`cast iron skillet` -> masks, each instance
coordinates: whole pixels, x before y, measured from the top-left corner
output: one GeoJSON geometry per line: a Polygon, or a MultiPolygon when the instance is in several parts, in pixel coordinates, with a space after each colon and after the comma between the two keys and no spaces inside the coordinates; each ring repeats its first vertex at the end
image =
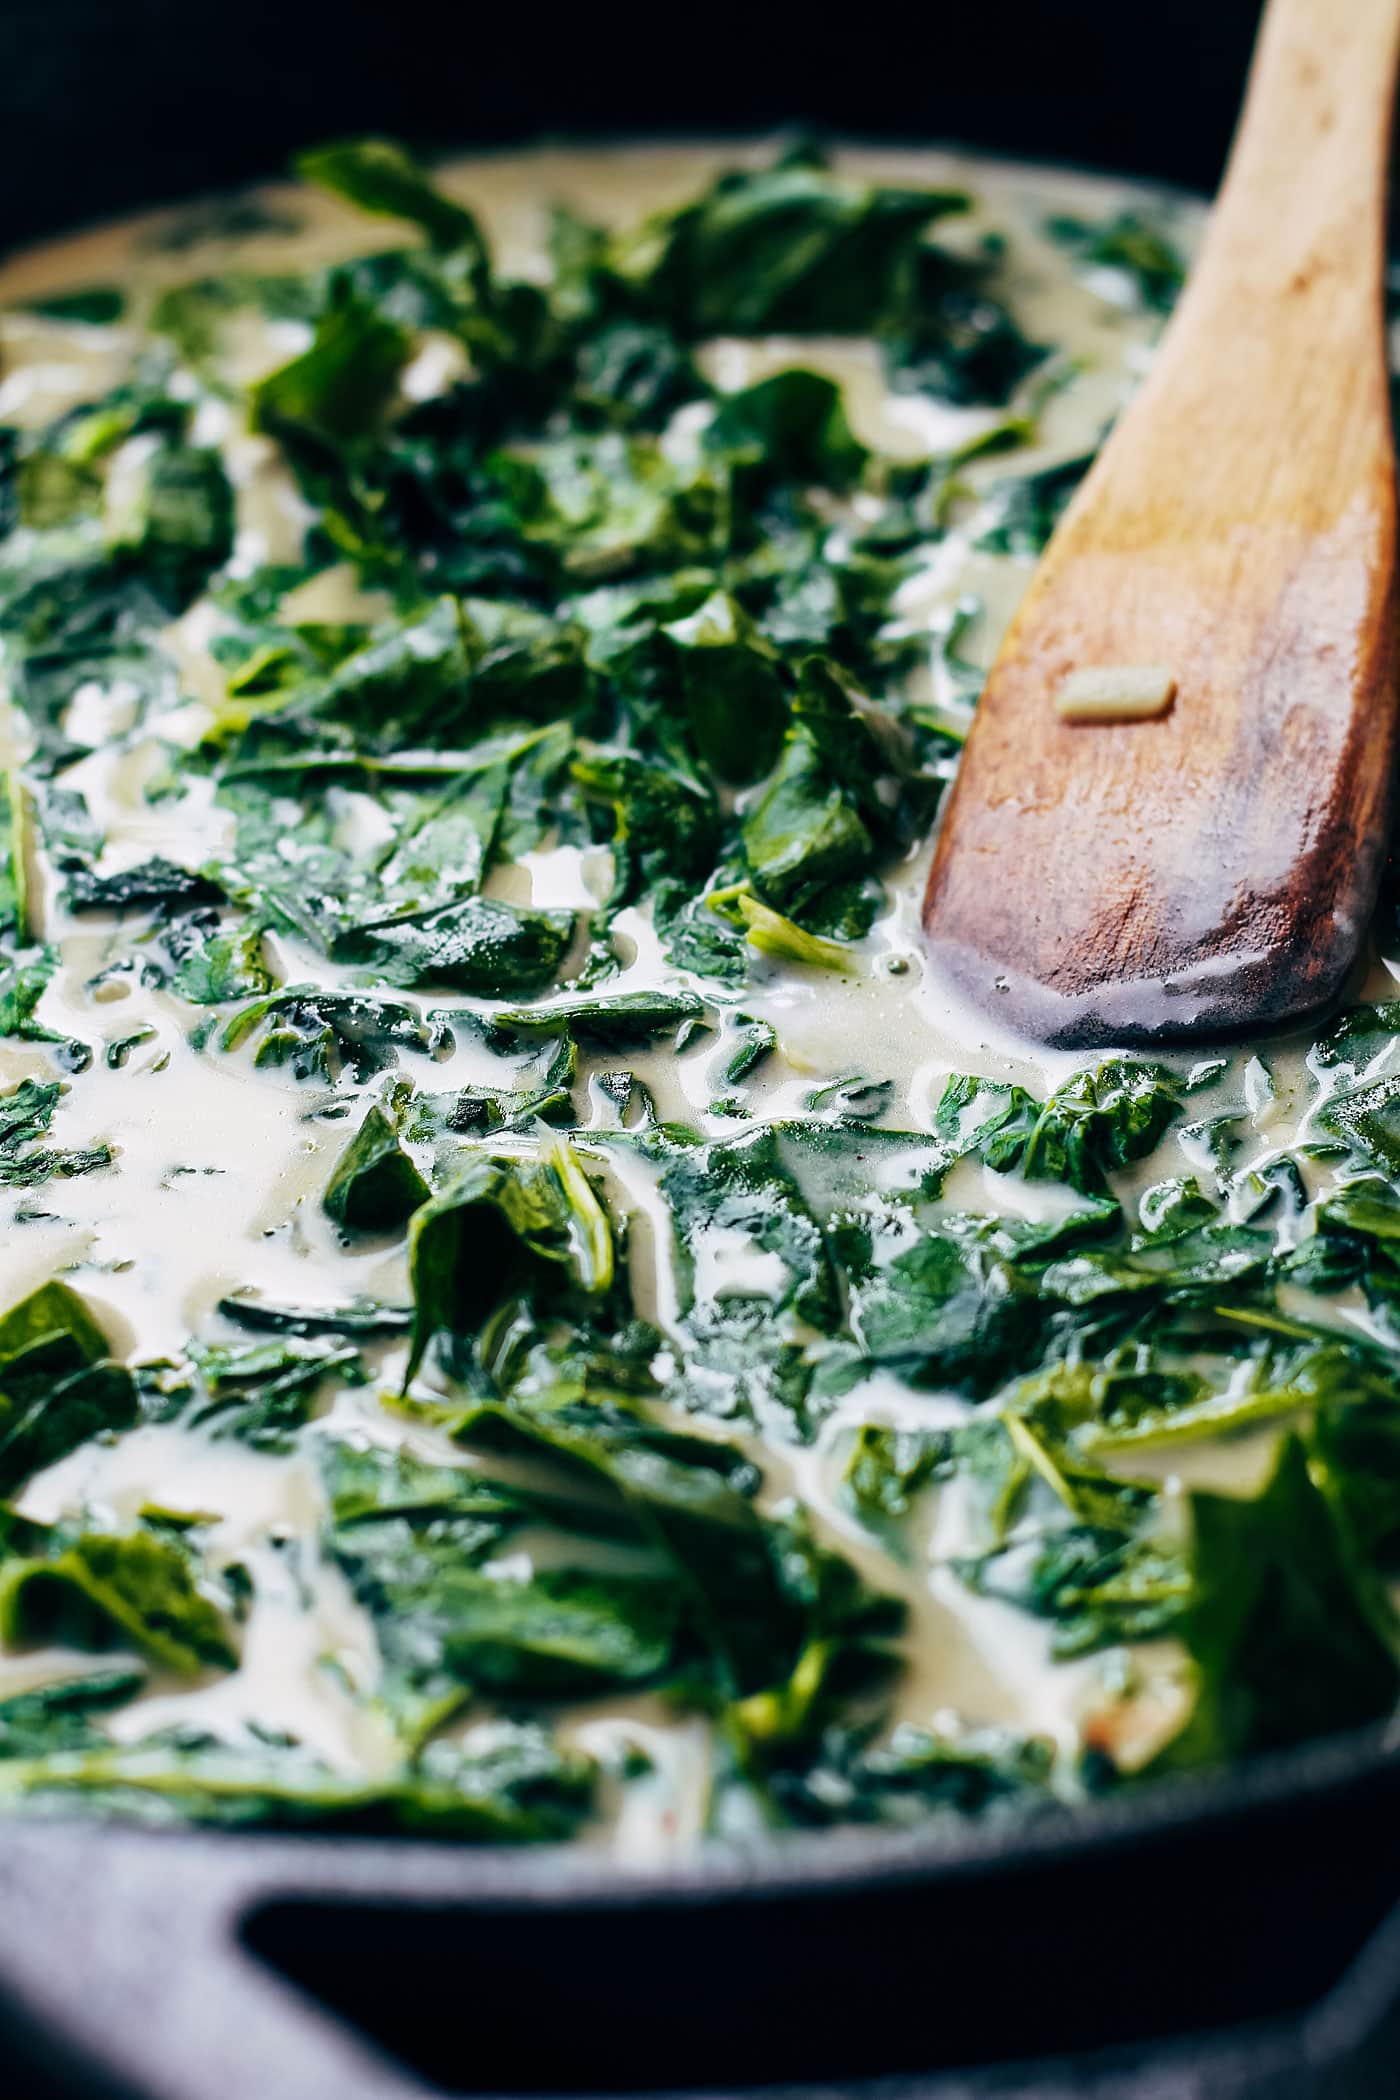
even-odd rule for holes
{"type": "MultiPolygon", "coordinates": [[[[581,1852],[505,1853],[403,1841],[139,1831],[62,1821],[9,1823],[0,1835],[0,2044],[6,2093],[181,2100],[389,2100],[429,2087],[463,2094],[784,2094],[914,2100],[1391,2100],[1400,2079],[1400,1743],[1373,1732],[1266,1761],[1229,1780],[1173,1785],[1025,1825],[794,1838],[752,1857],[719,1852],[672,1871],[631,1874],[581,1852]]],[[[939,7],[853,29],[812,9],[709,7],[684,20],[577,9],[566,18],[417,7],[405,23],[373,0],[204,0],[0,0],[0,242],[276,170],[294,144],[369,126],[463,145],[555,133],[747,130],[802,118],[855,134],[965,139],[1011,152],[1159,175],[1209,190],[1218,175],[1257,10],[1254,0],[1063,0],[939,7]]]]}

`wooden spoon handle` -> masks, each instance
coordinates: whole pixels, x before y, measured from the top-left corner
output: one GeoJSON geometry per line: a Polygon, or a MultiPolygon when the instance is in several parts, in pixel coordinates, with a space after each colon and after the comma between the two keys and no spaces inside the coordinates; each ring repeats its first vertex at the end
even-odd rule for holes
{"type": "Polygon", "coordinates": [[[1183,309],[1233,287],[1238,298],[1273,298],[1313,270],[1335,277],[1339,257],[1364,253],[1371,273],[1379,273],[1383,259],[1385,181],[1400,36],[1400,0],[1271,0],[1260,33],[1244,107],[1226,175],[1183,309]]]}
{"type": "MultiPolygon", "coordinates": [[[[1382,325],[1388,164],[1400,36],[1400,0],[1270,0],[1236,140],[1200,255],[1151,374],[1086,484],[1075,511],[1092,509],[1091,536],[1100,546],[1117,530],[1124,548],[1148,538],[1203,543],[1257,519],[1282,518],[1313,533],[1330,530],[1362,489],[1394,508],[1388,374],[1382,325]],[[1164,455],[1173,444],[1191,454],[1188,479],[1164,455]],[[1243,502],[1239,475],[1247,469],[1253,481],[1243,502]],[[1181,513],[1163,518],[1167,502],[1181,513]]],[[[1050,574],[1062,550],[1057,541],[1036,584],[1050,574]]]]}
{"type": "Polygon", "coordinates": [[[1400,0],[1271,0],[1258,47],[1242,123],[1204,249],[1150,372],[1058,527],[989,676],[940,833],[923,912],[933,963],[1012,1025],[1061,1043],[1136,1042],[1240,1030],[1312,1011],[1334,996],[1360,945],[1378,881],[1396,737],[1396,493],[1383,313],[1386,171],[1400,32],[1400,0]],[[1069,678],[1100,666],[1170,672],[1177,699],[1160,720],[1083,724],[1056,720],[1055,696],[1069,678]]]}

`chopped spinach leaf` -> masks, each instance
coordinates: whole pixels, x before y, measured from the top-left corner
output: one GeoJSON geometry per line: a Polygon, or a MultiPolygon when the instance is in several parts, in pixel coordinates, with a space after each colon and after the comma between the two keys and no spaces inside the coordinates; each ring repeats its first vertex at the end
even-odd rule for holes
{"type": "Polygon", "coordinates": [[[429,1190],[398,1137],[392,1120],[378,1104],[371,1104],[357,1132],[338,1161],[327,1184],[322,1203],[329,1214],[338,1223],[351,1230],[387,1230],[401,1224],[429,1195],[429,1190]]]}

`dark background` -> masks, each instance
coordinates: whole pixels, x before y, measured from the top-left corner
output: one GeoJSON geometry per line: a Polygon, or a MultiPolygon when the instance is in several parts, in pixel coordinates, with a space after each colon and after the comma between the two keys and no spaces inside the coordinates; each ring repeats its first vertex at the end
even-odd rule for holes
{"type": "Polygon", "coordinates": [[[336,133],[379,128],[427,145],[525,140],[547,133],[742,131],[802,120],[856,134],[915,140],[951,139],[1151,174],[1209,190],[1219,175],[1259,7],[1255,0],[926,0],[916,7],[754,0],[750,4],[615,6],[584,0],[558,10],[522,0],[232,0],[0,0],[0,248],[78,220],[274,172],[294,147],[336,133]]]}

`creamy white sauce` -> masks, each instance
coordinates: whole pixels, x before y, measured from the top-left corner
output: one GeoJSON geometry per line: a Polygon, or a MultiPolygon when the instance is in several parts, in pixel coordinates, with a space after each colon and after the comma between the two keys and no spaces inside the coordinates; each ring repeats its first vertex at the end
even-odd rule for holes
{"type": "MultiPolygon", "coordinates": [[[[127,971],[100,973],[133,952],[128,928],[65,916],[51,880],[35,900],[33,933],[61,942],[65,967],[40,1008],[44,1022],[95,1046],[94,1067],[74,1081],[53,1125],[56,1143],[111,1146],[116,1165],[14,1197],[0,1267],[0,1308],[56,1272],[71,1277],[133,1360],[177,1353],[189,1335],[233,1336],[214,1308],[234,1290],[285,1303],[341,1303],[358,1293],[406,1301],[402,1251],[340,1241],[318,1200],[350,1125],[316,1118],[324,1093],[234,1053],[196,1052],[185,1038],[191,1009],[127,971]],[[122,1069],[107,1069],[104,1046],[140,1034],[122,1069]]],[[[317,1488],[307,1457],[262,1457],[179,1430],[150,1428],[85,1448],[30,1483],[21,1507],[43,1519],[79,1513],[129,1522],[145,1502],[211,1512],[210,1560],[246,1560],[256,1577],[239,1670],[191,1687],[161,1681],[108,1724],[119,1739],[175,1719],[288,1730],[337,1767],[374,1776],[394,1762],[386,1730],[361,1698],[378,1670],[373,1634],[339,1574],[316,1554],[317,1488]],[[296,1574],[288,1572],[288,1535],[302,1542],[296,1574]]],[[[851,1390],[810,1448],[762,1448],[769,1501],[794,1492],[874,1584],[901,1588],[911,1611],[899,1713],[928,1724],[947,1714],[1041,1732],[1070,1753],[1090,1721],[1133,1762],[1180,1721],[1179,1673],[1165,1643],[1137,1658],[1137,1691],[1118,1698],[1121,1661],[1051,1662],[1048,1628],[1006,1604],[973,1596],[946,1564],[968,1541],[958,1486],[936,1492],[902,1562],[891,1558],[837,1498],[843,1440],[858,1423],[963,1420],[965,1403],[910,1391],[882,1373],[851,1390]]],[[[1042,1095],[1083,1060],[1038,1051],[925,981],[917,930],[927,844],[890,875],[892,903],[845,976],[758,961],[743,1009],[774,1024],[781,1046],[749,1083],[750,1114],[765,1119],[798,1110],[816,1081],[852,1073],[895,1081],[888,1122],[924,1130],[950,1070],[1018,1080],[1042,1095]]],[[[1050,212],[1106,216],[1145,193],[1095,178],[919,153],[854,151],[842,157],[861,176],[970,186],[980,207],[946,236],[957,244],[996,226],[1010,239],[1009,301],[1026,335],[1059,346],[1014,406],[1036,405],[1034,443],[1013,456],[971,459],[961,477],[983,495],[1008,474],[1073,456],[1095,441],[1145,369],[1154,328],[1110,272],[1087,281],[1042,231],[1050,212]]],[[[263,233],[168,255],[149,243],[159,218],[86,233],[0,267],[0,305],[95,282],[122,281],[136,293],[130,326],[67,327],[20,312],[0,316],[0,419],[37,425],[115,382],[138,349],[141,302],[166,285],[233,268],[285,271],[402,240],[401,230],[318,195],[278,188],[266,196],[303,222],[298,235],[263,233]]],[[[130,699],[93,690],[74,697],[68,727],[101,746],[69,774],[106,836],[105,871],[158,854],[193,865],[205,860],[232,824],[195,775],[177,796],[150,802],[145,791],[205,729],[224,689],[209,649],[218,616],[200,602],[163,637],[175,671],[169,696],[132,741],[130,699]]],[[[512,155],[450,167],[444,185],[477,211],[507,271],[541,274],[542,203],[557,199],[616,222],[686,197],[737,154],[727,147],[512,155]]],[[[727,390],[798,362],[839,379],[857,436],[899,458],[958,450],[1003,415],[888,393],[869,347],[806,339],[715,342],[704,355],[710,377],[727,390]]],[[[629,1740],[652,1755],[653,1777],[617,1790],[611,1842],[627,1858],[694,1842],[708,1756],[705,1726],[645,1699],[569,1719],[570,1738],[611,1762],[629,1740]]],[[[960,650],[985,666],[1034,564],[975,551],[976,517],[936,545],[898,600],[900,625],[930,642],[915,689],[950,703],[936,637],[968,593],[983,605],[960,650]]],[[[296,558],[310,514],[273,446],[217,401],[200,409],[199,438],[224,447],[237,499],[236,571],[296,558]]],[[[654,1253],[668,1225],[650,1166],[624,1150],[591,1148],[577,1141],[633,1222],[630,1245],[640,1311],[676,1337],[675,1281],[654,1253]]],[[[584,910],[607,890],[608,855],[555,846],[490,877],[493,894],[584,910]]],[[[666,1115],[732,1135],[734,1120],[710,1114],[725,1050],[712,1039],[683,1055],[627,1056],[666,1115]]],[[[785,1268],[739,1233],[714,1227],[696,1249],[701,1291],[778,1297],[785,1268]]],[[[1292,1142],[1305,1074],[1287,1047],[1246,1081],[1261,1160],[1292,1142]]],[[[1273,1442],[1267,1434],[1242,1443],[1173,1448],[1156,1463],[1170,1481],[1252,1486],[1273,1442]]],[[[390,609],[342,567],[321,572],[286,603],[291,620],[375,619],[390,609]]],[[[966,1166],[957,1185],[976,1208],[1053,1216],[1062,1194],[966,1166]]],[[[338,1396],[333,1426],[432,1452],[433,1435],[384,1412],[372,1387],[338,1396]]],[[[449,1057],[404,1068],[434,1092],[500,1076],[500,1064],[464,1029],[449,1057]]],[[[233,345],[232,376],[246,382],[302,347],[304,330],[249,321],[233,345]]],[[[404,375],[404,396],[419,400],[457,376],[459,346],[432,338],[404,375]]],[[[660,952],[643,913],[619,922],[636,956],[607,989],[622,993],[656,983],[660,952]]],[[[0,1690],[76,1667],[57,1653],[0,1659],[0,1690]]],[[[346,796],[342,820],[360,840],[384,833],[386,817],[370,796],[346,796]]],[[[49,1070],[43,1046],[0,1045],[3,1082],[49,1070]]],[[[284,979],[335,974],[284,939],[279,958],[284,979]]],[[[1171,204],[1174,235],[1189,248],[1200,211],[1171,204]]],[[[615,1127],[616,1106],[594,1086],[591,1128],[615,1127]]],[[[381,1377],[396,1383],[404,1351],[380,1351],[381,1377]]]]}

